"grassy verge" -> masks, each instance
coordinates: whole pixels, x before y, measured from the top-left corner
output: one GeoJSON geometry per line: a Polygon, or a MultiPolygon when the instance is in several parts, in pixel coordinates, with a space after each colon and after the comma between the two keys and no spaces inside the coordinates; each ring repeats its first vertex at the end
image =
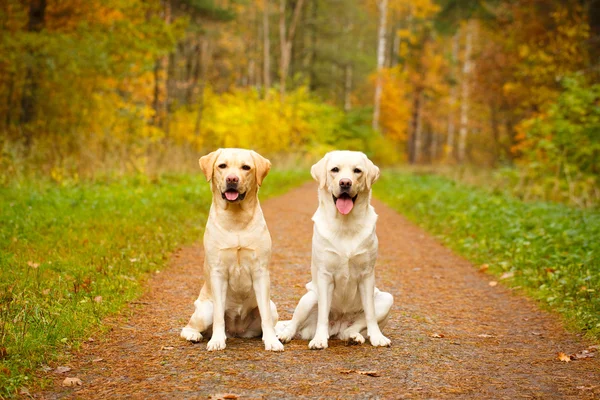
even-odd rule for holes
{"type": "Polygon", "coordinates": [[[576,209],[561,205],[545,203],[526,203],[511,197],[461,185],[442,177],[430,175],[414,175],[398,172],[388,172],[375,187],[376,196],[381,199],[438,237],[451,248],[478,264],[488,264],[490,272],[504,278],[502,282],[523,288],[533,297],[565,316],[569,324],[600,339],[600,211],[576,209]]]}
{"type": "MultiPolygon", "coordinates": [[[[32,183],[0,189],[0,398],[14,396],[21,387],[30,385],[37,369],[43,364],[78,347],[81,341],[88,338],[90,329],[100,327],[102,318],[121,309],[126,302],[136,298],[142,293],[144,280],[153,272],[165,268],[171,251],[176,247],[200,239],[210,203],[210,190],[202,175],[191,175],[165,176],[151,183],[146,178],[129,178],[110,182],[88,183],[65,187],[51,184],[32,183]]],[[[281,193],[310,177],[304,172],[271,172],[259,193],[262,199],[281,193]]]]}

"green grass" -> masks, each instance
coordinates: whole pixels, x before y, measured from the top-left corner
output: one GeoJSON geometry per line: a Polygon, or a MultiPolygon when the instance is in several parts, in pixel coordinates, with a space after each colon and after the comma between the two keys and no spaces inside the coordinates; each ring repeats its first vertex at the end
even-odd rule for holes
{"type": "Polygon", "coordinates": [[[521,286],[530,295],[564,316],[568,325],[583,331],[596,338],[600,338],[600,211],[575,209],[563,205],[546,203],[526,203],[512,197],[458,184],[446,178],[432,175],[413,175],[405,173],[388,171],[374,187],[376,196],[430,232],[438,236],[444,243],[476,264],[489,264],[489,271],[499,276],[505,273],[514,273],[514,277],[501,280],[514,287],[521,286]]]}
{"type": "MultiPolygon", "coordinates": [[[[170,252],[178,246],[200,240],[211,201],[209,186],[202,175],[165,176],[152,182],[143,177],[65,186],[47,183],[29,183],[0,188],[0,398],[14,396],[21,387],[36,384],[34,376],[43,364],[64,356],[101,327],[102,318],[121,309],[125,303],[138,297],[143,291],[143,282],[153,273],[166,267],[170,252]]],[[[261,199],[281,193],[309,177],[306,172],[271,172],[260,191],[261,199]]]]}

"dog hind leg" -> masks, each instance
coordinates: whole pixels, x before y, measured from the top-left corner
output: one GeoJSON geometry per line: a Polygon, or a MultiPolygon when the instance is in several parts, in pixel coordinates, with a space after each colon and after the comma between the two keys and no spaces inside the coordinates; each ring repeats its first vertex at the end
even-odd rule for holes
{"type": "Polygon", "coordinates": [[[206,331],[211,327],[213,319],[213,304],[211,300],[202,300],[198,299],[194,302],[195,310],[188,323],[187,326],[182,329],[180,336],[185,339],[192,342],[197,342],[201,341],[203,337],[201,333],[206,331]]]}

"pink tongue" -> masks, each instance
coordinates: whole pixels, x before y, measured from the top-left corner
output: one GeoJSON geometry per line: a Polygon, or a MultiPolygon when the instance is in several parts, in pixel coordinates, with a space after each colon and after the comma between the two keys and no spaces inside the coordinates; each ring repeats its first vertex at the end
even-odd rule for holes
{"type": "Polygon", "coordinates": [[[225,193],[226,199],[230,201],[234,201],[238,198],[239,194],[238,192],[234,191],[226,191],[225,193]]]}
{"type": "Polygon", "coordinates": [[[336,206],[338,210],[341,214],[346,215],[352,210],[353,206],[353,202],[351,198],[347,197],[342,197],[344,198],[338,198],[336,202],[336,206]]]}

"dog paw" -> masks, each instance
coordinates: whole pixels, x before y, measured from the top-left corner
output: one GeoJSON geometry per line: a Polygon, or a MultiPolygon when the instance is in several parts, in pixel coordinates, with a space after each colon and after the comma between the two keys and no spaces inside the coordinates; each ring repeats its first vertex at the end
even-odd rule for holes
{"type": "Polygon", "coordinates": [[[203,337],[201,333],[193,328],[185,327],[181,331],[180,335],[182,338],[188,341],[196,343],[201,341],[203,337]]]}
{"type": "Polygon", "coordinates": [[[348,345],[360,344],[364,344],[365,343],[365,339],[360,333],[356,332],[352,332],[347,335],[343,340],[345,340],[346,341],[348,345]]]}
{"type": "Polygon", "coordinates": [[[279,352],[284,351],[284,347],[282,343],[275,337],[275,338],[268,339],[264,339],[265,350],[279,352]]]}
{"type": "Polygon", "coordinates": [[[391,346],[391,341],[386,337],[381,334],[373,336],[370,337],[370,342],[373,346],[380,347],[387,347],[391,346]]]}
{"type": "Polygon", "coordinates": [[[210,351],[215,351],[222,350],[226,348],[226,342],[225,338],[216,338],[213,336],[207,345],[207,350],[210,351]]]}
{"type": "Polygon", "coordinates": [[[293,331],[288,327],[276,335],[282,343],[287,343],[291,341],[295,335],[295,332],[293,331]]]}
{"type": "Polygon", "coordinates": [[[309,349],[316,350],[326,349],[328,346],[328,342],[327,338],[317,338],[315,337],[309,344],[309,349]]]}

